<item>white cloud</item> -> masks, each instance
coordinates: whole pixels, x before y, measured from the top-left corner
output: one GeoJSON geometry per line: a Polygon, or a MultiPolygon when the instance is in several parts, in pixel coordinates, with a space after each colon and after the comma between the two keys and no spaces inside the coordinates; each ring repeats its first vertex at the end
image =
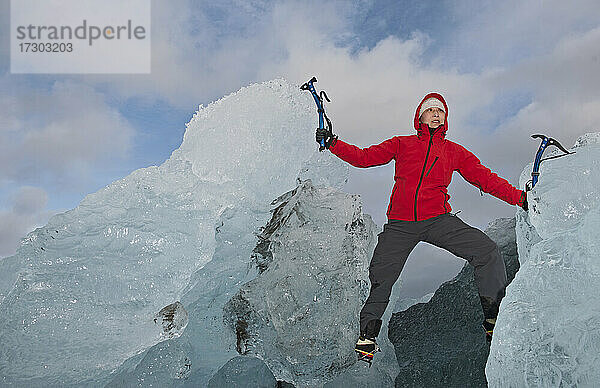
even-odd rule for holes
{"type": "Polygon", "coordinates": [[[7,256],[14,254],[21,238],[36,227],[40,226],[46,223],[52,214],[46,209],[48,198],[47,193],[40,188],[28,186],[22,186],[11,196],[9,210],[0,210],[0,257],[7,256]]]}
{"type": "Polygon", "coordinates": [[[270,13],[261,2],[245,2],[231,1],[227,3],[222,2],[213,5],[201,4],[188,0],[152,1],[152,75],[87,75],[81,79],[93,85],[107,85],[124,98],[135,96],[151,96],[166,101],[170,104],[182,108],[195,109],[199,103],[219,98],[238,89],[245,84],[255,81],[256,69],[265,61],[273,60],[279,54],[278,38],[269,31],[270,26],[269,17],[270,13]],[[212,11],[224,13],[220,18],[214,18],[207,14],[212,11]],[[239,36],[229,30],[240,29],[239,36]],[[229,11],[226,4],[232,6],[229,11]]]}
{"type": "MultiPolygon", "coordinates": [[[[3,129],[3,135],[0,141],[0,171],[4,180],[22,181],[48,174],[55,177],[68,176],[76,181],[84,178],[89,168],[97,163],[112,163],[116,159],[125,157],[130,146],[134,130],[118,111],[107,104],[104,95],[87,85],[68,80],[56,82],[49,92],[26,87],[14,89],[15,94],[4,98],[12,102],[10,106],[4,106],[0,117],[8,117],[9,125],[3,129]]],[[[12,81],[4,80],[9,86],[12,81]]]]}
{"type": "Polygon", "coordinates": [[[4,108],[0,110],[0,134],[3,136],[7,136],[11,133],[16,132],[22,127],[22,123],[17,114],[18,108],[20,101],[11,95],[0,95],[0,106],[4,108]]]}
{"type": "Polygon", "coordinates": [[[472,62],[475,68],[483,68],[512,66],[526,59],[538,57],[552,50],[560,40],[573,35],[578,35],[598,26],[598,3],[594,0],[581,0],[575,4],[558,0],[528,1],[511,0],[499,2],[476,2],[465,0],[452,5],[448,17],[456,21],[457,28],[444,39],[449,43],[441,51],[436,63],[442,65],[447,56],[467,64],[472,62]]]}
{"type": "MultiPolygon", "coordinates": [[[[539,144],[528,137],[535,133],[543,133],[554,137],[569,148],[582,133],[600,130],[600,80],[597,76],[597,69],[600,64],[600,55],[597,49],[600,45],[600,27],[580,34],[571,34],[557,42],[555,46],[546,54],[525,60],[517,65],[485,74],[479,78],[482,85],[498,94],[521,87],[532,95],[531,103],[514,112],[500,124],[495,133],[493,144],[483,143],[484,149],[488,150],[494,161],[510,169],[512,175],[519,174],[523,164],[519,155],[529,155],[535,152],[539,144]]],[[[480,109],[486,104],[475,106],[480,109]]]]}

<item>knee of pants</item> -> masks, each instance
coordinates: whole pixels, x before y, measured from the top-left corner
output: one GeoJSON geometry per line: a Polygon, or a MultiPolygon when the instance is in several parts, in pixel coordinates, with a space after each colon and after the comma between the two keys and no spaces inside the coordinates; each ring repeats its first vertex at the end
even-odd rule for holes
{"type": "Polygon", "coordinates": [[[369,270],[369,278],[372,288],[377,288],[382,287],[386,289],[391,289],[394,284],[397,280],[399,276],[396,273],[396,271],[391,272],[389,271],[385,272],[383,271],[373,271],[369,270]]]}
{"type": "Polygon", "coordinates": [[[499,250],[498,245],[492,240],[490,238],[488,242],[482,250],[481,250],[483,254],[480,255],[480,257],[489,257],[491,258],[495,252],[499,252],[499,250]]]}
{"type": "Polygon", "coordinates": [[[498,247],[497,243],[490,239],[489,250],[489,252],[498,251],[499,251],[499,247],[498,247]]]}
{"type": "Polygon", "coordinates": [[[488,244],[483,245],[479,252],[474,255],[470,261],[472,265],[476,267],[478,266],[487,264],[493,261],[502,261],[502,257],[499,252],[499,249],[497,245],[494,241],[490,239],[488,244]]]}

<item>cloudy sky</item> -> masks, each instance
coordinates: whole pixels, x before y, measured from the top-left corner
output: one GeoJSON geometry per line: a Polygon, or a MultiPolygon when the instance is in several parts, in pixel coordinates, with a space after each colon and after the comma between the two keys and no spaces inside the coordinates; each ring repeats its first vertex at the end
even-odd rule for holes
{"type": "MultiPolygon", "coordinates": [[[[0,257],[13,254],[21,237],[56,213],[75,207],[87,195],[136,169],[162,163],[181,142],[186,124],[200,104],[207,104],[250,83],[283,77],[299,85],[314,74],[332,99],[327,109],[339,137],[364,148],[398,134],[413,134],[412,119],[416,105],[427,92],[438,91],[446,97],[450,109],[448,138],[469,148],[487,166],[517,186],[520,173],[534,155],[539,143],[529,138],[532,133],[545,133],[569,146],[583,133],[600,130],[600,4],[596,1],[506,1],[442,0],[422,1],[372,0],[346,1],[296,1],[226,0],[222,1],[152,0],[152,73],[148,75],[10,75],[9,38],[9,0],[0,1],[0,257]]],[[[421,296],[457,272],[463,262],[446,252],[420,243],[411,256],[402,277],[406,296],[421,296]]],[[[517,208],[480,192],[456,174],[450,188],[452,206],[466,222],[482,229],[494,218],[513,216],[517,208]]],[[[365,209],[380,226],[385,222],[385,212],[393,180],[393,165],[367,169],[353,169],[347,191],[362,195],[365,209]]]]}

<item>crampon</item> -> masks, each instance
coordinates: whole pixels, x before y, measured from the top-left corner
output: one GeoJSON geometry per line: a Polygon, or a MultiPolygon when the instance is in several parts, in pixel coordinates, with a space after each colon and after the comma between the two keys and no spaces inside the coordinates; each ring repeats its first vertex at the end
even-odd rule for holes
{"type": "Polygon", "coordinates": [[[367,339],[361,337],[357,343],[355,347],[355,352],[357,353],[359,361],[363,361],[368,363],[370,368],[374,357],[374,354],[380,351],[379,347],[374,341],[367,339]]]}

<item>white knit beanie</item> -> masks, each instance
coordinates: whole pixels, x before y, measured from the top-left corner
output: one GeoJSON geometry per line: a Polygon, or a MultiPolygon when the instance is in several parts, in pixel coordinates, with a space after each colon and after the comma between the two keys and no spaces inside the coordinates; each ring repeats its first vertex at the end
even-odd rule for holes
{"type": "Polygon", "coordinates": [[[425,110],[430,109],[428,108],[436,107],[440,109],[445,112],[445,108],[443,102],[438,99],[434,97],[431,97],[423,102],[419,111],[419,117],[422,117],[421,116],[425,110]]]}

